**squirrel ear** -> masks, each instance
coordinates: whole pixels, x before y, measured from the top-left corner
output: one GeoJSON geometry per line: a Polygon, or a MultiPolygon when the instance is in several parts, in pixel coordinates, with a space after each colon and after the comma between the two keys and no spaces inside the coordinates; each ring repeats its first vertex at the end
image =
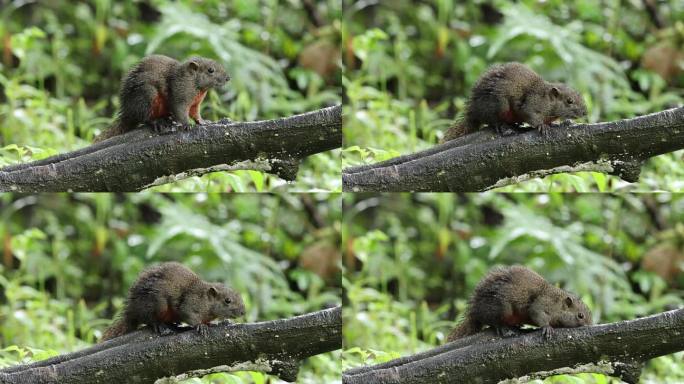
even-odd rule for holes
{"type": "Polygon", "coordinates": [[[556,97],[558,97],[560,94],[560,92],[558,88],[554,86],[554,87],[551,88],[550,92],[551,96],[556,97]]]}
{"type": "Polygon", "coordinates": [[[195,70],[199,69],[199,63],[197,61],[193,60],[191,60],[188,64],[188,65],[191,70],[195,70]]]}
{"type": "Polygon", "coordinates": [[[567,296],[565,300],[566,305],[569,307],[571,307],[573,304],[573,298],[569,296],[567,296]]]}
{"type": "Polygon", "coordinates": [[[218,292],[216,288],[212,286],[211,286],[208,291],[209,297],[216,297],[218,294],[218,292]]]}

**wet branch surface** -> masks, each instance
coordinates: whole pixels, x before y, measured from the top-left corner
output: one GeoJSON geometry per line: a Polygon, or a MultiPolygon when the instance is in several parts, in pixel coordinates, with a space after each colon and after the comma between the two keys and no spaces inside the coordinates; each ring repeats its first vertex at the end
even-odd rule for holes
{"type": "Polygon", "coordinates": [[[564,172],[593,171],[616,175],[629,182],[637,181],[644,161],[651,157],[684,148],[684,106],[630,119],[594,124],[582,124],[565,127],[558,126],[550,128],[548,137],[543,137],[535,130],[500,137],[488,128],[428,149],[375,164],[346,168],[342,173],[344,191],[395,192],[407,191],[460,192],[476,192],[517,183],[531,178],[564,172]]]}
{"type": "Polygon", "coordinates": [[[643,363],[652,358],[684,350],[684,308],[634,320],[570,329],[555,329],[552,338],[547,341],[542,338],[540,330],[521,332],[518,336],[503,338],[484,332],[446,344],[428,351],[372,366],[348,370],[343,373],[343,384],[414,383],[497,383],[502,380],[522,377],[526,375],[541,377],[563,373],[596,372],[620,377],[628,383],[636,383],[643,363]]]}
{"type": "Polygon", "coordinates": [[[158,336],[145,329],[122,336],[80,351],[25,365],[19,365],[0,370],[0,383],[25,384],[57,383],[64,384],[97,383],[151,383],[160,378],[221,366],[220,371],[249,370],[258,370],[275,375],[286,381],[295,381],[300,361],[309,357],[341,348],[341,306],[291,318],[257,323],[234,324],[224,323],[210,327],[208,336],[203,337],[193,330],[169,336],[158,336]]]}
{"type": "Polygon", "coordinates": [[[62,154],[38,161],[6,167],[0,170],[0,191],[33,192],[98,191],[125,192],[142,190],[151,186],[170,182],[187,177],[217,171],[241,169],[253,169],[268,172],[287,180],[294,180],[301,160],[311,155],[341,147],[342,131],[341,106],[335,106],[285,118],[253,122],[221,122],[209,123],[189,130],[160,134],[153,133],[149,128],[138,129],[69,153],[62,154]]]}

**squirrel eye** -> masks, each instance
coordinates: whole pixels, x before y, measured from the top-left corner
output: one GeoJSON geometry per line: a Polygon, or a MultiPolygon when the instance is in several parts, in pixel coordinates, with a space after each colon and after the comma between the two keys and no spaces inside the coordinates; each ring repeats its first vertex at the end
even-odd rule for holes
{"type": "Polygon", "coordinates": [[[573,100],[570,98],[567,99],[567,104],[573,104],[573,100]]]}
{"type": "Polygon", "coordinates": [[[225,298],[225,300],[224,300],[226,304],[231,304],[231,299],[229,298],[225,298]]]}
{"type": "Polygon", "coordinates": [[[209,73],[214,73],[215,71],[213,67],[209,67],[208,70],[209,73]]]}
{"type": "Polygon", "coordinates": [[[584,314],[580,312],[579,314],[578,312],[578,318],[582,319],[584,318],[584,314]]]}

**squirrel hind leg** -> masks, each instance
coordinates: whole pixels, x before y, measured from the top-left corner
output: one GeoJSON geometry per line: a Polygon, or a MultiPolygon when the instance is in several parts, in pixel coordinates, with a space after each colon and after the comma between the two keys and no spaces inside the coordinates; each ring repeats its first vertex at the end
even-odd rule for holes
{"type": "Polygon", "coordinates": [[[161,336],[167,336],[175,333],[175,329],[172,327],[164,323],[152,323],[150,325],[154,332],[161,336]]]}
{"type": "Polygon", "coordinates": [[[209,331],[209,326],[208,324],[200,323],[195,327],[197,332],[203,337],[205,337],[208,335],[209,331]]]}
{"type": "Polygon", "coordinates": [[[549,124],[543,123],[536,128],[543,137],[548,137],[550,131],[550,127],[549,124]]]}
{"type": "Polygon", "coordinates": [[[177,131],[177,127],[172,119],[168,115],[166,117],[155,119],[148,122],[148,124],[155,133],[162,134],[171,133],[177,131]]]}
{"type": "Polygon", "coordinates": [[[517,332],[518,328],[505,325],[499,325],[497,326],[492,326],[492,327],[497,335],[503,338],[511,337],[515,336],[519,333],[517,332]]]}
{"type": "Polygon", "coordinates": [[[164,113],[168,115],[168,111],[166,99],[152,85],[146,85],[141,87],[137,87],[133,89],[124,88],[120,97],[121,101],[120,113],[122,121],[135,125],[149,121],[159,116],[164,113]]]}
{"type": "Polygon", "coordinates": [[[494,130],[499,136],[503,137],[512,135],[516,133],[516,129],[519,128],[520,125],[516,123],[497,122],[497,123],[490,124],[494,130]]]}

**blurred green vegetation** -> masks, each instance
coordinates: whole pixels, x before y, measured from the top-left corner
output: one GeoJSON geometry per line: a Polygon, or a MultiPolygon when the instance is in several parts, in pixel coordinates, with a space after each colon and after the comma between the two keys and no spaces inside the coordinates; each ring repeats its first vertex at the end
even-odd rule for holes
{"type": "MultiPolygon", "coordinates": [[[[242,293],[247,308],[246,321],[260,321],[294,316],[340,304],[341,286],[339,269],[340,257],[341,196],[337,194],[272,195],[268,194],[143,194],[118,194],[0,195],[0,256],[0,367],[37,360],[87,347],[95,342],[122,306],[127,289],[145,266],[164,261],[180,261],[208,280],[225,282],[242,293]]],[[[304,363],[299,377],[302,384],[340,381],[340,351],[311,357],[304,363]]],[[[278,379],[259,373],[238,373],[206,376],[203,383],[277,383],[278,379]]]]}
{"type": "MultiPolygon", "coordinates": [[[[144,56],[154,53],[163,54],[182,60],[195,54],[217,59],[233,78],[223,91],[211,91],[206,101],[203,116],[211,121],[224,117],[239,121],[282,117],[340,103],[341,84],[339,39],[341,8],[337,0],[314,1],[306,0],[161,1],[157,0],[119,1],[106,0],[33,2],[2,0],[0,14],[0,155],[0,166],[41,158],[85,146],[112,122],[119,104],[118,95],[120,80],[128,69],[144,56]]],[[[341,190],[339,150],[312,156],[305,160],[296,183],[288,184],[274,176],[252,171],[221,172],[154,188],[158,191],[260,191],[280,190],[297,191],[322,190],[337,191],[341,190]]]]}
{"type": "MultiPolygon", "coordinates": [[[[479,280],[495,265],[524,264],[564,288],[579,295],[591,309],[595,323],[605,323],[645,316],[684,307],[684,196],[667,194],[615,195],[601,194],[485,194],[344,194],[343,245],[344,337],[343,369],[361,365],[381,362],[441,345],[459,317],[463,314],[470,294],[479,280]]],[[[643,382],[671,383],[684,381],[684,352],[651,360],[642,375],[643,382]]],[[[548,378],[544,383],[605,383],[607,379],[594,374],[581,376],[548,378]]]]}
{"type": "MultiPolygon", "coordinates": [[[[450,0],[354,2],[345,0],[342,33],[344,52],[345,121],[343,167],[379,161],[427,148],[437,143],[457,115],[463,111],[470,89],[476,80],[491,64],[510,61],[526,63],[548,80],[565,82],[581,92],[588,106],[588,122],[607,121],[632,117],[682,105],[684,98],[684,22],[684,2],[680,0],[652,2],[533,0],[482,0],[465,2],[450,0]],[[653,4],[653,13],[646,9],[645,4],[653,4]]],[[[503,188],[499,191],[683,191],[684,170],[681,163],[684,150],[650,159],[645,165],[639,183],[629,184],[616,177],[595,173],[583,173],[554,175],[503,188]]]]}

